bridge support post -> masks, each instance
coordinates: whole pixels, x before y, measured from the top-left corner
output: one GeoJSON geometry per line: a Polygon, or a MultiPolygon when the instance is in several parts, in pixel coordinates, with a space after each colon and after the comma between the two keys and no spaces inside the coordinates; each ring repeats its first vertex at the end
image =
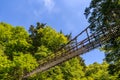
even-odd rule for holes
{"type": "MultiPolygon", "coordinates": [[[[91,44],[90,37],[88,32],[88,28],[85,30],[88,38],[89,43],[91,44]]],[[[90,50],[88,47],[88,52],[90,50]]],[[[93,45],[92,44],[92,46],[93,46],[93,45]]]]}

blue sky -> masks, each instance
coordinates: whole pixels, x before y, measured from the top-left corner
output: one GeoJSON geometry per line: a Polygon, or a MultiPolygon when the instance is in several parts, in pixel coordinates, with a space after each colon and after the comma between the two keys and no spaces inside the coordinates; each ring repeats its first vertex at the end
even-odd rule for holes
{"type": "MultiPolygon", "coordinates": [[[[62,30],[65,34],[69,34],[71,31],[73,37],[79,33],[83,30],[89,25],[86,19],[85,18],[84,14],[84,10],[89,4],[91,0],[1,0],[0,5],[0,21],[5,22],[6,22],[15,26],[19,25],[20,26],[24,26],[28,31],[30,24],[34,25],[37,23],[35,22],[40,22],[45,23],[58,31],[62,30]]],[[[82,56],[85,60],[86,65],[87,64],[90,64],[96,61],[100,63],[101,63],[104,57],[104,56],[103,52],[101,52],[97,49],[94,50],[89,52],[90,53],[85,54],[82,56]]]]}

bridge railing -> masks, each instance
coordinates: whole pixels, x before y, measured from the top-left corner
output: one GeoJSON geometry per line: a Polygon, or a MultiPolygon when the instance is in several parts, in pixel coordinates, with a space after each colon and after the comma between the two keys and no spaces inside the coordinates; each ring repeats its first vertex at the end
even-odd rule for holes
{"type": "MultiPolygon", "coordinates": [[[[100,27],[102,28],[100,29],[96,32],[91,34],[87,32],[91,31],[90,30],[90,26],[88,27],[79,34],[65,45],[60,48],[61,49],[57,49],[59,50],[54,53],[56,54],[52,54],[45,58],[37,62],[39,62],[39,65],[43,65],[47,63],[51,62],[51,61],[61,57],[62,56],[68,55],[69,54],[77,50],[81,47],[84,47],[84,45],[91,43],[91,42],[96,40],[99,41],[99,42],[101,46],[101,41],[103,40],[100,40],[101,35],[102,36],[106,36],[108,33],[113,34],[115,33],[113,33],[114,31],[113,27],[109,28],[100,27]],[[82,34],[86,34],[87,35],[82,41],[78,41],[78,38],[81,37],[82,34]]],[[[92,42],[92,47],[94,47],[94,45],[92,42]]]]}
{"type": "MultiPolygon", "coordinates": [[[[38,68],[29,73],[26,74],[28,75],[23,76],[23,78],[27,78],[28,77],[32,74],[39,72],[38,70],[37,72],[37,69],[40,70],[39,68],[44,67],[47,65],[48,65],[52,62],[57,61],[58,59],[60,60],[63,56],[63,58],[70,55],[75,53],[75,51],[79,51],[77,52],[81,51],[80,54],[75,55],[75,56],[70,56],[72,57],[65,59],[67,60],[81,54],[85,53],[95,48],[100,46],[102,43],[102,45],[108,41],[112,38],[114,38],[120,36],[120,26],[117,26],[113,27],[108,27],[110,28],[101,27],[101,29],[100,29],[94,33],[89,34],[91,33],[89,33],[90,29],[90,27],[88,27],[79,34],[65,45],[61,47],[58,51],[55,52],[55,54],[50,55],[47,57],[39,61],[37,62],[39,62],[39,66],[37,67],[38,68]],[[86,34],[88,36],[84,36],[86,37],[82,39],[84,40],[79,40],[79,36],[80,38],[82,34],[86,34]]],[[[56,63],[56,64],[51,66],[44,70],[47,70],[49,68],[59,64],[60,63],[56,63]]],[[[62,62],[63,61],[59,62],[62,63],[62,62]]]]}

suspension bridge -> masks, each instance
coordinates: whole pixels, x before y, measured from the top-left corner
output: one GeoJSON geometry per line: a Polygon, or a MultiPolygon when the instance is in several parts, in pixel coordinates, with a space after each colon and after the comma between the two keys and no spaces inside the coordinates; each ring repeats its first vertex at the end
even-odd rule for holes
{"type": "Polygon", "coordinates": [[[22,76],[22,79],[25,79],[34,74],[45,71],[51,68],[52,67],[53,67],[66,61],[77,56],[81,55],[90,51],[98,47],[99,47],[108,41],[112,38],[118,38],[116,37],[120,36],[119,30],[120,32],[120,26],[111,27],[105,28],[107,27],[102,27],[97,31],[93,33],[90,33],[90,26],[89,26],[80,33],[76,36],[70,41],[65,45],[60,48],[56,53],[55,51],[55,54],[50,55],[44,59],[39,61],[38,60],[39,66],[31,72],[30,73],[26,73],[26,74],[22,76]]]}

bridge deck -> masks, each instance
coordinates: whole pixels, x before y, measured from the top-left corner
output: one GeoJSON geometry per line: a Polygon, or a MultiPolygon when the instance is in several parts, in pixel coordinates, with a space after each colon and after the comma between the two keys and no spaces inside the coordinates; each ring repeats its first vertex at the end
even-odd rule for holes
{"type": "Polygon", "coordinates": [[[67,44],[63,47],[59,49],[56,53],[56,54],[48,56],[48,57],[40,61],[39,62],[40,66],[39,64],[39,67],[32,71],[33,72],[28,73],[22,77],[24,79],[36,73],[48,70],[48,69],[57,65],[61,63],[77,56],[83,54],[96,48],[104,44],[105,42],[110,40],[112,35],[113,36],[115,37],[113,38],[120,36],[120,33],[118,33],[119,29],[119,27],[106,28],[102,29],[99,31],[97,31],[97,32],[90,35],[88,32],[89,27],[88,27],[84,30],[73,39],[67,44]],[[78,37],[80,37],[82,33],[86,33],[87,37],[84,40],[78,41],[78,37]]]}

